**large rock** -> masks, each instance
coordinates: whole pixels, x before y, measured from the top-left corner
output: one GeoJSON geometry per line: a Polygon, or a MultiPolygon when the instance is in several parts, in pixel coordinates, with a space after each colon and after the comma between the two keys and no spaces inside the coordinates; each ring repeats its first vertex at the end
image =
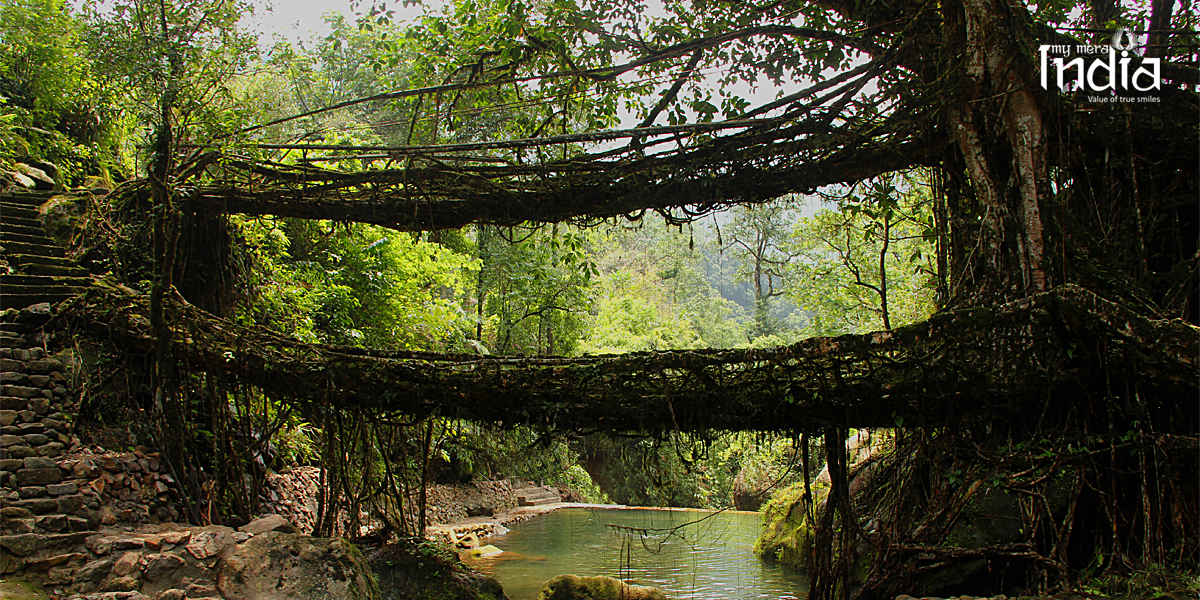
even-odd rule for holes
{"type": "Polygon", "coordinates": [[[166,553],[146,555],[142,560],[143,568],[143,573],[147,580],[153,582],[157,582],[169,576],[186,565],[186,561],[178,555],[166,553]]]}
{"type": "MultiPolygon", "coordinates": [[[[23,162],[17,162],[13,164],[13,170],[25,176],[34,183],[33,188],[40,191],[51,190],[55,187],[54,179],[44,170],[23,162]]],[[[27,185],[26,187],[32,187],[27,185]]]]}
{"type": "Polygon", "coordinates": [[[246,525],[239,528],[239,531],[253,535],[260,535],[267,532],[274,531],[279,531],[283,533],[299,533],[296,527],[284,517],[276,514],[272,514],[256,519],[246,525]]]}
{"type": "Polygon", "coordinates": [[[375,600],[380,598],[379,590],[364,558],[354,545],[342,539],[318,538],[272,531],[256,536],[225,553],[217,567],[217,586],[225,600],[282,600],[295,598],[318,599],[375,600]]]}
{"type": "Polygon", "coordinates": [[[449,547],[432,541],[418,538],[401,538],[394,543],[368,550],[367,554],[370,565],[376,575],[382,597],[394,600],[422,600],[428,598],[436,598],[440,600],[508,600],[501,584],[494,578],[470,570],[449,547]]]}
{"type": "Polygon", "coordinates": [[[582,577],[574,575],[559,575],[546,582],[539,592],[537,600],[666,600],[665,594],[657,587],[631,585],[610,577],[582,577]]]}
{"type": "MultiPolygon", "coordinates": [[[[763,530],[755,545],[755,552],[764,558],[775,560],[800,569],[811,569],[815,528],[814,523],[823,511],[831,483],[827,465],[818,473],[809,486],[813,496],[809,499],[803,480],[775,493],[765,508],[763,530]]],[[[889,438],[877,435],[873,436],[864,431],[847,439],[849,485],[852,498],[870,482],[879,458],[895,445],[889,438]]],[[[863,575],[857,564],[851,578],[863,575]]]]}
{"type": "Polygon", "coordinates": [[[94,560],[86,564],[75,573],[74,578],[76,582],[85,582],[98,581],[106,577],[112,570],[115,561],[110,557],[105,557],[94,560]]]}

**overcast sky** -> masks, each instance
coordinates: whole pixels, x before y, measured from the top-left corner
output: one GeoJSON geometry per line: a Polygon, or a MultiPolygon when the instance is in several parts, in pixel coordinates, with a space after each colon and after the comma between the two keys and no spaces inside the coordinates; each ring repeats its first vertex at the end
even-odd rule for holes
{"type": "MultiPolygon", "coordinates": [[[[309,40],[311,33],[325,34],[329,32],[322,19],[322,15],[328,12],[339,12],[345,15],[348,21],[354,22],[355,12],[362,12],[370,8],[369,0],[272,0],[257,0],[255,4],[260,7],[250,23],[269,38],[273,34],[279,34],[293,41],[309,40]],[[273,4],[273,10],[267,10],[261,7],[268,4],[273,4]]],[[[404,22],[418,15],[423,8],[419,5],[405,6],[403,1],[386,2],[388,9],[394,11],[394,17],[399,22],[404,22]]],[[[442,0],[427,0],[427,4],[434,6],[440,4],[442,0]]]]}

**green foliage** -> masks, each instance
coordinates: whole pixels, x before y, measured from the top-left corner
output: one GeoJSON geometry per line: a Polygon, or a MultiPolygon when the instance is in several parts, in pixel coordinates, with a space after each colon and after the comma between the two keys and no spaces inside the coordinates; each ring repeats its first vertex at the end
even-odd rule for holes
{"type": "Polygon", "coordinates": [[[788,201],[778,200],[767,204],[735,206],[731,211],[732,219],[724,232],[727,241],[725,247],[737,258],[736,280],[749,283],[753,291],[753,305],[754,321],[748,333],[751,339],[774,336],[784,334],[785,324],[771,314],[773,299],[784,294],[784,284],[787,277],[786,270],[795,253],[787,238],[789,226],[798,216],[788,201]]]}
{"type": "Polygon", "coordinates": [[[766,504],[774,492],[787,487],[803,477],[802,463],[797,455],[798,449],[794,448],[792,438],[774,435],[741,433],[733,436],[728,448],[721,452],[722,459],[731,462],[731,470],[736,469],[736,478],[731,484],[733,488],[728,495],[736,502],[735,494],[742,496],[742,502],[759,505],[766,504]]]}
{"type": "Polygon", "coordinates": [[[701,490],[702,472],[696,467],[699,459],[707,450],[706,443],[673,433],[664,438],[613,438],[597,434],[588,437],[579,444],[585,466],[596,482],[614,502],[634,506],[702,507],[704,499],[701,490]]]}
{"type": "Polygon", "coordinates": [[[478,229],[476,243],[482,265],[475,288],[477,315],[477,337],[484,346],[500,354],[572,354],[576,352],[585,323],[585,316],[592,305],[592,292],[597,272],[587,241],[579,231],[565,228],[540,228],[532,231],[500,230],[485,226],[478,229]]]}
{"type": "Polygon", "coordinates": [[[597,354],[613,354],[635,351],[698,348],[706,345],[683,314],[673,310],[674,306],[654,302],[654,288],[652,283],[643,280],[635,283],[631,274],[616,272],[604,278],[598,312],[581,347],[582,353],[597,354]]]}
{"type": "Polygon", "coordinates": [[[1082,592],[1089,595],[1141,599],[1168,597],[1195,596],[1200,593],[1200,576],[1197,572],[1196,566],[1151,564],[1142,568],[1120,574],[1114,573],[1093,576],[1089,574],[1104,568],[1104,556],[1098,553],[1085,573],[1079,587],[1082,592]]]}
{"type": "Polygon", "coordinates": [[[796,258],[788,265],[789,275],[788,297],[807,313],[806,335],[834,335],[883,329],[888,323],[893,328],[926,318],[933,310],[936,266],[935,233],[932,223],[931,202],[928,192],[918,181],[907,180],[899,190],[892,182],[881,180],[871,185],[866,195],[851,193],[839,198],[835,209],[827,208],[797,222],[791,234],[791,242],[796,258]]]}
{"type": "Polygon", "coordinates": [[[470,277],[478,268],[478,261],[437,244],[376,226],[295,220],[276,221],[240,219],[238,224],[257,265],[250,283],[252,300],[244,310],[244,317],[305,340],[365,347],[453,351],[462,349],[471,324],[460,304],[470,277]]]}
{"type": "Polygon", "coordinates": [[[743,345],[746,341],[742,312],[737,304],[721,296],[705,270],[705,247],[696,248],[692,238],[673,233],[672,228],[645,226],[632,229],[617,227],[593,233],[598,247],[597,264],[602,273],[598,304],[580,348],[581,352],[598,354],[673,348],[732,347],[743,345]]]}
{"type": "Polygon", "coordinates": [[[465,476],[482,478],[505,477],[519,477],[546,485],[560,486],[578,491],[585,502],[604,503],[610,501],[579,463],[579,455],[566,440],[548,435],[525,426],[506,429],[490,425],[451,420],[445,420],[439,430],[439,434],[434,446],[443,467],[455,472],[446,474],[461,479],[465,476]]]}
{"type": "Polygon", "coordinates": [[[795,480],[798,467],[793,462],[789,439],[767,434],[712,432],[706,435],[670,433],[660,437],[619,438],[595,434],[576,443],[585,467],[599,486],[616,502],[630,505],[688,507],[719,509],[735,508],[734,495],[741,473],[750,478],[771,479],[759,489],[775,489],[795,480]]]}
{"type": "Polygon", "coordinates": [[[15,158],[30,156],[53,163],[59,168],[61,182],[79,185],[88,174],[108,179],[110,172],[120,177],[128,172],[127,158],[120,153],[119,143],[131,124],[120,113],[121,93],[104,87],[86,42],[87,27],[63,0],[15,0],[0,4],[0,167],[9,166],[15,158]]]}
{"type": "MultiPolygon", "coordinates": [[[[175,143],[210,143],[222,141],[245,125],[255,112],[246,109],[251,103],[236,94],[233,83],[239,75],[247,72],[258,56],[257,37],[239,25],[242,16],[254,12],[254,4],[244,1],[214,0],[124,0],[116,2],[85,6],[88,46],[103,89],[121,91],[126,96],[122,108],[137,130],[152,131],[163,121],[163,107],[169,105],[175,143]]],[[[149,139],[137,139],[131,134],[123,142],[130,147],[150,147],[149,139]]]]}
{"type": "MultiPolygon", "coordinates": [[[[612,50],[598,47],[584,28],[563,25],[576,23],[581,12],[574,2],[526,3],[519,0],[457,0],[428,11],[419,24],[405,32],[405,45],[413,51],[411,64],[413,71],[438,76],[432,83],[475,81],[557,71],[567,71],[596,65],[613,56],[612,50]]],[[[618,98],[628,97],[628,91],[615,94],[597,93],[598,89],[610,90],[588,78],[568,77],[543,81],[539,87],[523,93],[519,87],[490,88],[455,93],[453,97],[438,100],[435,110],[443,112],[442,129],[468,139],[482,131],[500,132],[513,137],[531,137],[547,132],[564,133],[582,129],[598,129],[617,123],[618,98]]],[[[383,54],[381,61],[395,61],[394,54],[383,54]]],[[[436,131],[437,120],[429,121],[436,131]]]]}

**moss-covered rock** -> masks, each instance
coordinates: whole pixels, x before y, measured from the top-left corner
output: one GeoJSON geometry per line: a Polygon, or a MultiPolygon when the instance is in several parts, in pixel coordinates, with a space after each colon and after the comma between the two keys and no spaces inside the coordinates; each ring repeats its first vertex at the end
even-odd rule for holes
{"type": "Polygon", "coordinates": [[[496,579],[473,571],[459,559],[458,555],[446,545],[433,541],[416,538],[403,538],[394,543],[367,551],[368,562],[375,574],[382,596],[390,600],[508,600],[500,583],[496,579]]]}
{"type": "Polygon", "coordinates": [[[827,497],[829,486],[814,484],[810,488],[815,497],[812,502],[807,498],[804,483],[800,482],[775,493],[764,510],[764,523],[762,532],[756,541],[754,550],[759,556],[799,568],[807,567],[811,558],[813,524],[812,519],[816,506],[823,506],[827,497]]]}
{"type": "MultiPolygon", "coordinates": [[[[804,482],[798,482],[774,494],[764,510],[764,523],[763,530],[755,545],[755,552],[761,557],[805,570],[812,566],[815,523],[824,509],[830,487],[830,478],[827,468],[819,473],[810,486],[813,498],[807,498],[804,482]]],[[[875,459],[891,446],[891,440],[877,435],[872,437],[863,431],[848,440],[851,494],[869,484],[875,459]]]]}
{"type": "Polygon", "coordinates": [[[582,577],[574,575],[559,575],[546,582],[539,592],[537,600],[666,600],[665,594],[658,587],[631,585],[611,577],[582,577]]]}
{"type": "Polygon", "coordinates": [[[80,220],[86,212],[87,196],[80,194],[64,194],[53,196],[41,206],[39,210],[44,229],[47,235],[63,246],[69,246],[75,233],[80,220]]]}
{"type": "Polygon", "coordinates": [[[48,600],[50,597],[41,587],[31,583],[16,579],[7,579],[5,580],[0,580],[0,598],[7,600],[48,600]]]}

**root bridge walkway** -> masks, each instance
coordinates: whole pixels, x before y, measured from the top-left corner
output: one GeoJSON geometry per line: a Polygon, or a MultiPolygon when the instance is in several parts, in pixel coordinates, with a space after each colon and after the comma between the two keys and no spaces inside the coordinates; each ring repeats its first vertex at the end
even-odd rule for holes
{"type": "MultiPolygon", "coordinates": [[[[308,409],[323,406],[417,416],[432,414],[512,425],[529,424],[578,431],[714,430],[815,431],[829,425],[861,427],[952,423],[963,416],[1035,421],[1063,397],[1062,390],[1138,389],[1146,398],[1195,400],[1200,330],[1182,321],[1151,320],[1075,286],[1065,287],[1007,305],[934,315],[929,321],[888,332],[809,339],[790,346],[757,350],[683,350],[576,358],[502,357],[378,351],[304,344],[263,329],[242,328],[179,301],[168,306],[177,315],[173,352],[191,372],[217,373],[308,409]]],[[[74,325],[136,349],[153,349],[146,298],[97,285],[60,310],[74,325]]]]}

